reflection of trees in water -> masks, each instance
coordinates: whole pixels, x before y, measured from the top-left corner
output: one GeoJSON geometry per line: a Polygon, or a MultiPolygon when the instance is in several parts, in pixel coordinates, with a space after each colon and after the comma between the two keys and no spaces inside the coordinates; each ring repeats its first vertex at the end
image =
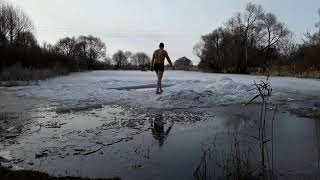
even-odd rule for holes
{"type": "Polygon", "coordinates": [[[314,138],[314,142],[316,150],[316,154],[318,162],[318,167],[320,167],[320,118],[316,119],[315,119],[314,123],[315,122],[314,138]]]}
{"type": "Polygon", "coordinates": [[[166,122],[164,119],[162,114],[157,114],[154,121],[153,121],[151,125],[152,129],[152,134],[155,139],[159,142],[159,146],[161,147],[164,143],[170,132],[173,126],[173,122],[172,124],[171,122],[167,130],[165,130],[165,126],[166,122]]]}

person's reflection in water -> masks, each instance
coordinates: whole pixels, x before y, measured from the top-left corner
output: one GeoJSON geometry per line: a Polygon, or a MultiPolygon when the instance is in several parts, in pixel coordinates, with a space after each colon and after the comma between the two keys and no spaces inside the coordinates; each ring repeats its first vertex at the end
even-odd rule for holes
{"type": "Polygon", "coordinates": [[[316,156],[317,154],[318,167],[320,167],[320,119],[317,119],[317,118],[313,121],[315,122],[314,131],[314,140],[315,148],[317,153],[316,156]]]}
{"type": "Polygon", "coordinates": [[[171,122],[167,130],[165,130],[165,124],[166,124],[163,118],[163,115],[161,114],[157,114],[154,121],[151,125],[152,129],[152,134],[155,139],[159,142],[159,146],[162,147],[171,130],[173,126],[173,122],[172,124],[171,122]]]}

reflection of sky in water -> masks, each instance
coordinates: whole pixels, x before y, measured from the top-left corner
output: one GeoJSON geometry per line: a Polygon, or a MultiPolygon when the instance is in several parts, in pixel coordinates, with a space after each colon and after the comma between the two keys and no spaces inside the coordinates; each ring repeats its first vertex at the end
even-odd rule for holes
{"type": "MultiPolygon", "coordinates": [[[[256,140],[247,137],[257,133],[254,124],[259,115],[259,107],[255,105],[239,108],[239,105],[201,109],[204,113],[193,113],[182,111],[164,111],[160,113],[148,112],[116,106],[107,106],[100,109],[83,111],[72,111],[71,113],[61,114],[45,108],[31,116],[37,117],[47,116],[44,118],[40,118],[39,123],[44,125],[41,129],[19,139],[20,144],[15,144],[7,148],[15,158],[26,158],[24,162],[17,164],[28,169],[40,170],[51,173],[56,172],[67,175],[78,175],[96,177],[102,177],[119,176],[123,178],[148,179],[152,178],[159,179],[193,179],[192,173],[200,161],[203,147],[211,147],[214,143],[220,152],[228,153],[233,143],[233,131],[239,131],[241,145],[254,149],[257,144],[256,140]],[[60,128],[45,128],[46,123],[56,121],[63,124],[60,128]],[[35,154],[46,153],[45,157],[34,160],[35,154]],[[27,164],[33,162],[33,167],[27,164]]],[[[311,174],[317,174],[317,165],[319,158],[319,141],[316,141],[316,136],[315,121],[311,119],[298,118],[286,113],[278,113],[275,123],[275,139],[274,143],[275,159],[275,165],[282,173],[289,170],[311,174]]],[[[219,168],[213,165],[212,168],[219,168]]]]}

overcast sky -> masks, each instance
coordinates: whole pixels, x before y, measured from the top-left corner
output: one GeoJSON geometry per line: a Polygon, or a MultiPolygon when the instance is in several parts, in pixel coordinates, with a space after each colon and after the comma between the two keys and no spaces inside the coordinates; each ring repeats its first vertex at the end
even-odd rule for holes
{"type": "Polygon", "coordinates": [[[320,0],[255,0],[251,1],[243,0],[6,0],[23,8],[32,19],[36,28],[36,35],[40,43],[46,41],[54,44],[58,39],[67,36],[74,36],[91,34],[100,37],[107,45],[108,56],[112,56],[113,53],[119,49],[128,50],[134,52],[143,51],[151,55],[160,42],[164,42],[171,58],[174,60],[185,55],[197,63],[198,59],[193,55],[192,50],[194,44],[199,41],[201,35],[211,32],[215,28],[224,25],[227,19],[234,15],[238,11],[243,11],[247,2],[254,2],[262,5],[267,11],[272,12],[277,15],[279,19],[287,24],[289,29],[293,31],[298,39],[307,31],[314,31],[314,25],[319,19],[316,9],[320,8],[320,0]]]}

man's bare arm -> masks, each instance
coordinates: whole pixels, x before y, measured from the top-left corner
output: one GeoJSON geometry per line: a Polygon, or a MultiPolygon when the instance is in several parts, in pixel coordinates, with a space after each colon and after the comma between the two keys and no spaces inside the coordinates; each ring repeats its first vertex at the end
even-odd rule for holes
{"type": "Polygon", "coordinates": [[[152,62],[151,65],[151,71],[155,70],[154,69],[154,67],[155,55],[153,54],[151,62],[152,62]]]}
{"type": "Polygon", "coordinates": [[[166,54],[166,58],[169,64],[172,66],[173,70],[175,70],[174,66],[168,54],[166,54]]]}

